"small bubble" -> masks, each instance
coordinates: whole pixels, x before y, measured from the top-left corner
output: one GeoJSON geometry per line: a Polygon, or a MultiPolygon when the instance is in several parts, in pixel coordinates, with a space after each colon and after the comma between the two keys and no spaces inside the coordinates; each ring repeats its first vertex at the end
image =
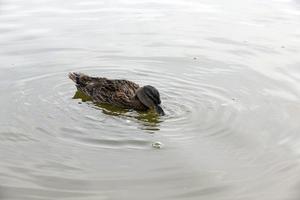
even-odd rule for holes
{"type": "Polygon", "coordinates": [[[162,143],[160,142],[154,142],[153,144],[152,142],[152,147],[158,149],[162,148],[162,143]]]}

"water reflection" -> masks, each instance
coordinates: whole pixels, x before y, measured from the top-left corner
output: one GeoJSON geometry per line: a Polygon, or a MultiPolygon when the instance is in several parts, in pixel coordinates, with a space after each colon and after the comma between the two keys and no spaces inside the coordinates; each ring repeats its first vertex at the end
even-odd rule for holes
{"type": "Polygon", "coordinates": [[[127,118],[124,120],[130,120],[135,119],[141,126],[139,126],[140,129],[150,131],[150,133],[154,133],[155,131],[159,131],[159,124],[163,121],[161,116],[160,116],[156,113],[153,111],[136,111],[132,109],[121,108],[116,106],[104,103],[96,103],[92,101],[92,99],[80,91],[78,90],[74,93],[73,99],[79,99],[82,101],[78,103],[86,102],[91,104],[88,105],[92,105],[92,107],[96,109],[100,109],[104,114],[113,116],[117,116],[121,118],[127,118]]]}

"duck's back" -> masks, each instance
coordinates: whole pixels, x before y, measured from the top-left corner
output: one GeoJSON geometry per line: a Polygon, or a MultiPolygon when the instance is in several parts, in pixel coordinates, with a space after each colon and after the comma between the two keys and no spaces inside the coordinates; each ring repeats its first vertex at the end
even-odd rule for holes
{"type": "Polygon", "coordinates": [[[69,76],[76,84],[77,89],[81,91],[86,95],[92,98],[93,101],[101,103],[107,103],[112,104],[123,107],[130,107],[135,106],[132,104],[137,104],[140,102],[136,102],[135,95],[136,90],[139,88],[139,85],[131,81],[126,80],[110,79],[99,77],[91,77],[83,74],[77,73],[70,73],[69,76]]]}

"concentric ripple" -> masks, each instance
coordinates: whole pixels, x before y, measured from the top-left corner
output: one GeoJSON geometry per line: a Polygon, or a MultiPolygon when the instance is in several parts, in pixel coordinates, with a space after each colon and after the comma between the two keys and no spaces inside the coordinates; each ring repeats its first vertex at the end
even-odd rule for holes
{"type": "Polygon", "coordinates": [[[300,152],[299,121],[300,112],[299,27],[299,1],[240,1],[236,0],[224,1],[202,1],[166,0],[162,1],[136,0],[103,1],[95,0],[69,0],[65,1],[47,0],[2,0],[0,6],[0,91],[1,95],[0,110],[0,199],[9,200],[58,199],[85,199],[178,200],[224,200],[299,199],[299,156],[300,152]],[[160,91],[166,116],[158,117],[149,113],[94,104],[76,93],[74,83],[66,77],[70,71],[77,71],[96,76],[103,76],[115,79],[128,79],[143,85],[153,85],[160,91]]]}
{"type": "Polygon", "coordinates": [[[40,132],[50,137],[69,142],[75,145],[86,145],[103,148],[150,148],[155,136],[151,133],[161,132],[166,136],[176,139],[180,139],[191,140],[196,137],[203,137],[207,135],[218,135],[226,133],[226,127],[235,121],[238,107],[228,92],[221,88],[211,85],[205,84],[205,80],[201,81],[201,73],[198,76],[186,74],[179,76],[169,73],[159,73],[154,71],[144,70],[122,70],[112,67],[100,68],[94,67],[75,70],[96,76],[102,76],[110,78],[119,78],[132,80],[142,85],[149,84],[158,88],[160,92],[166,116],[159,117],[150,113],[141,112],[125,109],[119,109],[112,106],[101,106],[93,104],[92,102],[76,96],[76,89],[73,82],[67,78],[67,71],[26,78],[16,82],[15,101],[18,111],[20,123],[28,123],[28,119],[36,119],[30,123],[31,128],[35,130],[32,134],[40,134],[40,132]],[[38,108],[38,112],[33,111],[38,108]],[[151,134],[139,134],[141,133],[149,133],[151,134]]]}

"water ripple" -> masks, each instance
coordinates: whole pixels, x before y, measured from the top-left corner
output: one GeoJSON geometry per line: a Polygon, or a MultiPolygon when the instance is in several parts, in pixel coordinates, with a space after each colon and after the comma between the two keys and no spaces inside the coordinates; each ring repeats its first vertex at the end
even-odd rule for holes
{"type": "MultiPolygon", "coordinates": [[[[39,108],[41,112],[35,113],[39,116],[37,122],[35,122],[36,130],[48,135],[52,135],[67,141],[94,146],[109,148],[119,148],[144,147],[148,148],[153,140],[150,136],[145,138],[139,134],[140,131],[148,133],[154,133],[160,131],[166,132],[165,134],[173,138],[191,140],[201,134],[204,136],[214,136],[225,134],[227,129],[222,124],[230,125],[236,121],[238,111],[240,106],[224,88],[211,85],[199,81],[200,74],[205,72],[205,68],[198,75],[186,73],[184,76],[177,77],[170,73],[158,73],[154,71],[142,70],[134,70],[126,71],[115,68],[101,68],[101,70],[97,70],[93,68],[85,68],[83,72],[88,74],[105,76],[111,78],[120,78],[125,77],[142,85],[147,84],[155,85],[160,91],[166,116],[158,118],[149,117],[149,115],[130,110],[122,109],[117,109],[110,107],[100,107],[90,102],[85,102],[81,99],[72,99],[76,90],[73,83],[66,76],[66,71],[25,78],[16,82],[17,89],[15,93],[16,96],[15,101],[20,102],[24,105],[19,107],[19,112],[23,113],[24,120],[30,118],[28,110],[39,108]],[[52,126],[51,123],[57,123],[58,120],[73,127],[66,127],[64,124],[52,126]],[[37,123],[47,120],[47,125],[42,126],[43,123],[37,123]],[[113,133],[116,138],[111,139],[110,133],[113,133]],[[184,134],[180,131],[184,130],[184,134]]],[[[230,71],[224,71],[225,74],[230,71]]]]}

